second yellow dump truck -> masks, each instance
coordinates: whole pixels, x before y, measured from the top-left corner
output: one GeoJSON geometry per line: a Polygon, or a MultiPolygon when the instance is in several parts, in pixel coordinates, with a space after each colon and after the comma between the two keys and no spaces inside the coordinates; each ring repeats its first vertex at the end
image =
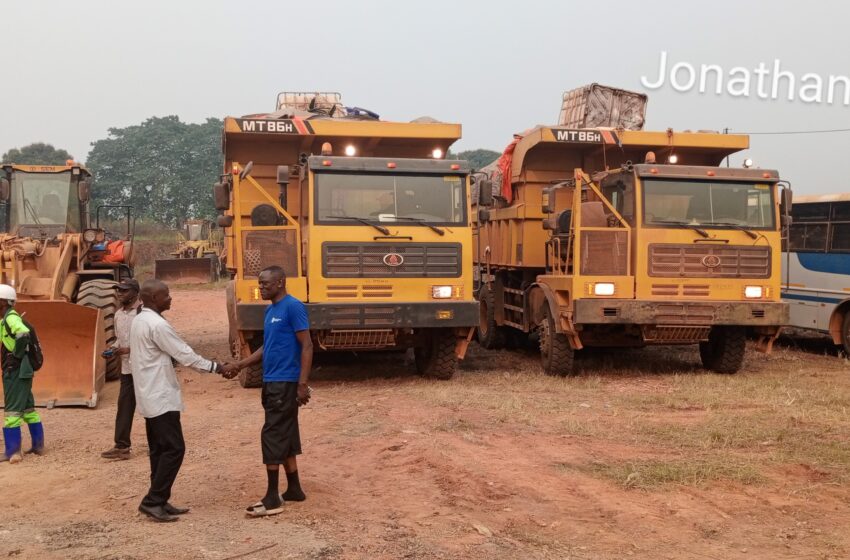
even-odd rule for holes
{"type": "Polygon", "coordinates": [[[490,349],[503,345],[508,336],[538,336],[544,371],[561,376],[574,372],[574,352],[585,347],[622,347],[658,344],[698,344],[703,366],[719,373],[735,373],[742,367],[748,330],[758,338],[758,348],[767,352],[788,318],[788,306],[780,301],[780,231],[791,200],[775,170],[722,167],[723,158],[748,147],[748,136],[705,132],[643,131],[641,114],[633,130],[602,126],[581,127],[583,122],[537,127],[518,136],[499,161],[485,169],[480,181],[476,249],[480,288],[479,342],[490,349]]]}
{"type": "MultiPolygon", "coordinates": [[[[233,279],[228,287],[227,306],[233,355],[246,356],[262,344],[263,316],[267,303],[261,300],[257,281],[260,271],[273,264],[285,268],[288,292],[306,303],[315,346],[318,351],[388,351],[413,349],[416,370],[425,376],[451,378],[479,319],[472,283],[472,232],[470,223],[469,170],[465,162],[443,159],[450,145],[460,137],[461,126],[422,119],[417,122],[386,122],[370,111],[342,105],[339,93],[282,93],[275,112],[225,119],[223,141],[226,171],[214,188],[220,226],[224,227],[227,268],[233,279]]],[[[262,372],[258,367],[241,371],[239,379],[244,387],[260,386],[262,372]]]]}

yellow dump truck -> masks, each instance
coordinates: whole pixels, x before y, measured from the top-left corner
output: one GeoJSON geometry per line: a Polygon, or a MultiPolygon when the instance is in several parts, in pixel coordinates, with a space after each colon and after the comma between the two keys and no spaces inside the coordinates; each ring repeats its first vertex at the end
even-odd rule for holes
{"type": "Polygon", "coordinates": [[[790,204],[790,190],[783,189],[776,170],[720,166],[726,156],[748,148],[748,136],[706,132],[642,131],[642,117],[636,130],[599,127],[540,126],[519,135],[500,159],[479,175],[476,251],[480,306],[479,343],[488,348],[500,347],[509,336],[538,336],[543,365],[548,374],[567,375],[574,371],[574,352],[585,347],[623,347],[656,344],[698,344],[703,366],[719,373],[736,373],[742,365],[748,331],[757,337],[759,350],[768,351],[788,318],[788,306],[780,301],[780,230],[790,204]]]}
{"type": "Polygon", "coordinates": [[[19,295],[16,307],[36,328],[44,355],[44,366],[35,376],[33,390],[37,406],[81,405],[95,407],[105,379],[120,376],[120,360],[116,357],[106,361],[100,355],[115,339],[113,321],[117,303],[114,287],[117,280],[132,276],[133,268],[131,220],[129,207],[110,207],[126,213],[127,230],[109,234],[99,226],[101,207],[96,211],[97,223],[93,228],[90,222],[89,201],[92,181],[89,171],[75,163],[69,162],[64,166],[43,166],[4,164],[0,170],[0,282],[13,286],[19,295]]]}
{"type": "MultiPolygon", "coordinates": [[[[440,379],[452,377],[478,322],[478,303],[474,300],[468,166],[465,162],[442,159],[451,144],[461,136],[461,125],[440,123],[427,118],[414,122],[386,122],[370,111],[343,106],[338,93],[282,93],[275,113],[225,118],[223,136],[225,173],[214,187],[219,226],[224,227],[227,268],[233,279],[226,290],[231,346],[235,357],[247,356],[262,343],[263,317],[267,303],[261,300],[256,278],[265,267],[278,264],[286,270],[288,292],[306,303],[315,348],[320,351],[389,351],[413,349],[417,372],[440,379]]],[[[261,371],[259,367],[241,371],[239,378],[244,387],[260,385],[261,371]]]]}

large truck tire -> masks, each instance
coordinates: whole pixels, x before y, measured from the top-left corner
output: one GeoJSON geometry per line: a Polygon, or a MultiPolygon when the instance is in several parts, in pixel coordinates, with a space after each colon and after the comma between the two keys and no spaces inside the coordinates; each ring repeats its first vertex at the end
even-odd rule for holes
{"type": "Polygon", "coordinates": [[[456,348],[457,340],[453,329],[441,328],[426,332],[424,345],[414,348],[414,359],[417,372],[422,376],[445,380],[452,378],[457,368],[457,361],[456,348]]]}
{"type": "Polygon", "coordinates": [[[556,332],[555,321],[547,305],[543,321],[540,327],[540,351],[543,369],[545,374],[555,376],[564,376],[573,375],[575,368],[575,352],[564,334],[556,332]]]}
{"type": "Polygon", "coordinates": [[[479,343],[483,348],[492,350],[504,348],[506,343],[506,332],[505,327],[497,325],[495,318],[495,296],[492,290],[488,285],[484,284],[479,291],[479,325],[477,331],[477,338],[479,343]]]}
{"type": "MultiPolygon", "coordinates": [[[[119,306],[114,286],[118,283],[111,280],[95,279],[83,283],[79,289],[76,304],[101,310],[102,314],[106,345],[111,346],[116,339],[114,323],[115,313],[119,306]]],[[[113,381],[119,379],[121,374],[121,358],[117,355],[106,359],[106,381],[113,381]]],[[[99,353],[106,349],[98,349],[99,353]]]]}
{"type": "Polygon", "coordinates": [[[733,374],[738,372],[743,365],[746,348],[746,329],[741,326],[724,326],[712,326],[709,336],[709,341],[699,343],[699,351],[702,363],[704,367],[714,372],[724,374],[733,374]]]}
{"type": "Polygon", "coordinates": [[[262,386],[263,380],[263,368],[261,363],[259,363],[242,369],[237,376],[241,387],[246,388],[258,388],[262,386]]]}

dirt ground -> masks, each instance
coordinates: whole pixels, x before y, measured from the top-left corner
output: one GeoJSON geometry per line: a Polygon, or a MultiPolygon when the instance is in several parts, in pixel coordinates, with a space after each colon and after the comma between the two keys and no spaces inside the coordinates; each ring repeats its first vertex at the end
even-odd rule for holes
{"type": "MultiPolygon", "coordinates": [[[[171,501],[193,508],[179,523],[158,525],[137,514],[136,506],[147,489],[148,466],[143,421],[135,420],[133,457],[128,461],[106,463],[98,454],[110,446],[118,383],[108,383],[97,409],[56,409],[43,412],[49,452],[16,465],[0,464],[0,556],[45,559],[252,558],[544,558],[607,559],[850,558],[850,365],[819,340],[788,340],[770,356],[749,352],[744,372],[731,377],[702,372],[694,348],[588,352],[580,358],[581,374],[567,379],[545,377],[532,350],[486,352],[474,346],[457,377],[446,383],[416,378],[404,354],[322,360],[313,375],[314,399],[301,413],[304,454],[298,462],[308,501],[286,505],[284,514],[270,519],[246,520],[243,509],[266,491],[258,444],[262,417],[258,390],[242,390],[237,382],[181,370],[187,409],[182,418],[188,451],[171,501]]],[[[168,317],[191,345],[206,356],[228,357],[223,291],[179,290],[168,317]]]]}

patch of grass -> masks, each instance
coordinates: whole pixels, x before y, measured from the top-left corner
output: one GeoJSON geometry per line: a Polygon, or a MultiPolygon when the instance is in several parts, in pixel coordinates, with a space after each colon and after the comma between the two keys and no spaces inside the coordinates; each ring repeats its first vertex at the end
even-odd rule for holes
{"type": "Polygon", "coordinates": [[[574,470],[594,476],[611,480],[628,488],[651,489],[670,484],[700,487],[716,481],[732,481],[747,485],[757,484],[763,480],[762,476],[752,465],[737,461],[730,457],[713,456],[709,458],[690,457],[686,459],[666,460],[647,459],[624,462],[596,462],[578,465],[560,464],[556,467],[562,470],[574,470]]]}

